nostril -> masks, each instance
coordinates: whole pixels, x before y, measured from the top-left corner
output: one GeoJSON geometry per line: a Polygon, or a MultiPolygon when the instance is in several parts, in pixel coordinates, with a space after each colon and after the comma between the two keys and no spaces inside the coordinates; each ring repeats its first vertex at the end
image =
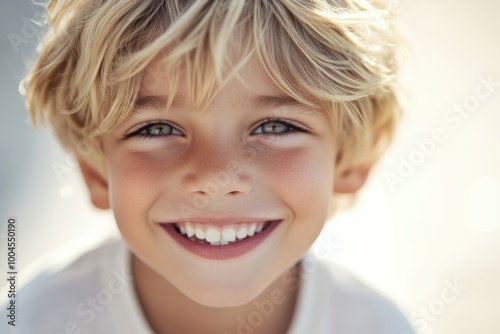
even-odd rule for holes
{"type": "Polygon", "coordinates": [[[237,175],[226,172],[223,173],[223,177],[214,177],[214,173],[208,172],[202,172],[198,173],[190,173],[186,175],[183,180],[183,186],[188,193],[194,195],[201,195],[208,198],[215,199],[221,199],[229,195],[232,197],[249,193],[253,187],[253,179],[248,175],[237,175]]]}

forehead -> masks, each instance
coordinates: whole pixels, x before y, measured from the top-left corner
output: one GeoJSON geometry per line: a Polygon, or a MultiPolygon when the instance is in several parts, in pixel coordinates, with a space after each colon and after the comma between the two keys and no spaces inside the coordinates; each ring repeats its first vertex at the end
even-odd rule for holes
{"type": "MultiPolygon", "coordinates": [[[[194,83],[189,80],[203,80],[203,78],[189,78],[185,69],[181,68],[177,71],[172,71],[163,63],[164,54],[159,54],[148,64],[144,70],[139,93],[139,98],[146,96],[167,96],[174,83],[175,77],[177,74],[177,86],[175,90],[175,95],[179,97],[184,97],[189,96],[189,91],[194,83]]],[[[251,57],[248,61],[231,76],[227,81],[220,85],[216,85],[215,89],[224,91],[230,94],[239,94],[244,93],[252,95],[288,96],[285,92],[276,85],[265,69],[255,57],[251,57]]],[[[227,68],[225,72],[228,74],[235,69],[227,68]]],[[[238,63],[237,59],[234,63],[238,63]]]]}

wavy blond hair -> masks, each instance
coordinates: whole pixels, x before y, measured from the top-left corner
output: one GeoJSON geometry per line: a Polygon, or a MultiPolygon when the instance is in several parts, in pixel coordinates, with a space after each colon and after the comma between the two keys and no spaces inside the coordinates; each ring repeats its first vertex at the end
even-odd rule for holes
{"type": "MultiPolygon", "coordinates": [[[[400,39],[392,12],[378,1],[348,0],[64,0],[52,0],[47,6],[47,21],[49,29],[41,46],[39,55],[26,76],[23,87],[33,123],[49,121],[55,134],[66,149],[91,163],[104,172],[103,155],[100,143],[101,136],[124,123],[132,112],[144,74],[144,69],[159,52],[164,52],[164,63],[174,83],[182,76],[188,80],[189,102],[201,109],[209,103],[216,89],[248,61],[250,55],[256,56],[273,81],[285,92],[301,103],[322,109],[330,115],[338,143],[337,170],[375,162],[391,140],[401,111],[395,88],[400,39]],[[231,55],[236,46],[239,56],[236,63],[231,55]]],[[[173,83],[168,96],[173,98],[177,86],[173,83]]]]}

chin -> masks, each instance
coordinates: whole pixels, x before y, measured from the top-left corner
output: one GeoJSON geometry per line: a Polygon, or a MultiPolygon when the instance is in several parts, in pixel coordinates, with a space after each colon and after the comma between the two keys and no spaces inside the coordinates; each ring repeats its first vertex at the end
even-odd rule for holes
{"type": "Polygon", "coordinates": [[[254,286],[251,287],[247,285],[246,287],[238,286],[231,284],[223,284],[223,286],[209,286],[205,285],[196,289],[191,289],[189,288],[180,290],[186,297],[199,304],[207,307],[222,308],[237,307],[251,302],[259,296],[265,289],[265,287],[258,288],[254,286]]]}

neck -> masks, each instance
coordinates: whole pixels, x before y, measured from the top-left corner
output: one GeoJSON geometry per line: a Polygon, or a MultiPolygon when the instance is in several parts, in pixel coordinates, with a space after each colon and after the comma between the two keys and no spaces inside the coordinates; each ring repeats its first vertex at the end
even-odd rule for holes
{"type": "Polygon", "coordinates": [[[181,334],[204,333],[230,334],[246,332],[254,334],[285,334],[291,322],[296,302],[298,290],[299,264],[283,274],[289,278],[285,280],[280,277],[276,280],[251,302],[235,307],[218,308],[201,305],[182,294],[179,290],[133,255],[132,269],[135,279],[134,283],[137,295],[145,316],[154,332],[158,334],[167,334],[174,333],[181,334]]]}

